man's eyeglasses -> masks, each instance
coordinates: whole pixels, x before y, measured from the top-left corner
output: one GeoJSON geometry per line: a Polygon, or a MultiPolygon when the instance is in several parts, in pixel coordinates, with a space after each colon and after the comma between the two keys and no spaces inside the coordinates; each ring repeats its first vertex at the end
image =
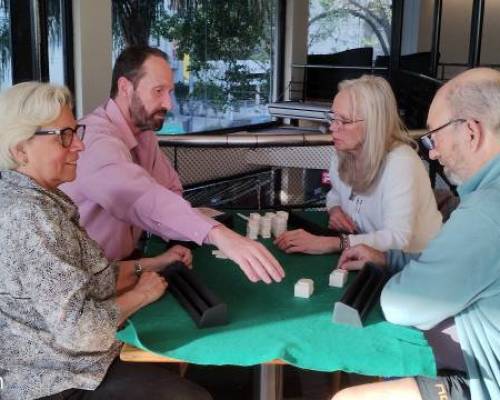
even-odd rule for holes
{"type": "Polygon", "coordinates": [[[342,126],[364,121],[363,119],[354,120],[350,120],[342,118],[337,114],[334,112],[328,111],[330,112],[325,112],[324,115],[325,118],[328,122],[330,124],[337,122],[338,123],[342,126]]]}
{"type": "Polygon", "coordinates": [[[430,151],[434,149],[435,145],[434,141],[431,136],[435,133],[453,124],[458,123],[463,123],[467,121],[468,120],[464,119],[459,118],[457,119],[453,119],[442,125],[434,129],[427,132],[422,136],[419,139],[425,148],[430,151]]]}
{"type": "Polygon", "coordinates": [[[58,135],[60,138],[61,144],[64,148],[68,148],[72,145],[73,138],[75,135],[81,140],[83,140],[85,134],[86,126],[78,124],[75,129],[68,127],[60,129],[42,130],[35,131],[35,135],[58,135]]]}

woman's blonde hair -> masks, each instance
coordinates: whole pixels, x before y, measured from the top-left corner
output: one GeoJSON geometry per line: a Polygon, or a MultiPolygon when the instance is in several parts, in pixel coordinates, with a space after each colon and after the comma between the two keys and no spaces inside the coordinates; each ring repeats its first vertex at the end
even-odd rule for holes
{"type": "Polygon", "coordinates": [[[361,193],[369,191],[384,163],[387,153],[400,144],[408,144],[415,148],[415,143],[410,137],[407,130],[399,116],[395,97],[389,83],[381,77],[370,75],[364,75],[357,79],[342,81],[339,85],[339,91],[346,91],[350,98],[352,115],[364,121],[365,133],[360,156],[356,160],[351,153],[338,151],[339,161],[338,173],[341,179],[352,187],[354,192],[361,193]]]}
{"type": "Polygon", "coordinates": [[[32,82],[24,82],[13,86],[7,89],[0,94],[0,170],[14,169],[18,166],[11,153],[10,149],[19,143],[32,137],[39,128],[50,123],[58,118],[64,106],[72,107],[72,97],[69,91],[66,87],[54,85],[48,83],[32,82]]]}

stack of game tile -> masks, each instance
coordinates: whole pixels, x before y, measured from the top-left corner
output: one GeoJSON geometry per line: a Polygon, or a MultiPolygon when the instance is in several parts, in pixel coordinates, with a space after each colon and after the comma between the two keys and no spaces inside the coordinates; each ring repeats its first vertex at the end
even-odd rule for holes
{"type": "Polygon", "coordinates": [[[277,237],[286,232],[287,228],[288,216],[288,212],[284,211],[278,211],[275,215],[272,220],[272,233],[274,237],[277,237]]]}
{"type": "Polygon", "coordinates": [[[260,225],[261,215],[258,213],[251,213],[248,220],[247,227],[247,237],[253,240],[257,240],[260,230],[260,225]]]}
{"type": "Polygon", "coordinates": [[[275,215],[272,220],[272,232],[273,236],[277,238],[287,230],[287,219],[282,216],[278,215],[275,215]]]}
{"type": "Polygon", "coordinates": [[[267,239],[271,237],[271,224],[272,220],[269,216],[265,216],[261,218],[260,223],[260,234],[262,238],[267,239]]]}

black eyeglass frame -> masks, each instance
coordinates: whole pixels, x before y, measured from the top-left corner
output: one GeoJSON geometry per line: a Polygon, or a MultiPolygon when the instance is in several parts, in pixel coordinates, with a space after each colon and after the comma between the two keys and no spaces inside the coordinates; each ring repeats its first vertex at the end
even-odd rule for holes
{"type": "Polygon", "coordinates": [[[71,146],[73,139],[75,135],[81,140],[85,137],[86,125],[82,124],[77,124],[75,128],[68,127],[59,129],[41,130],[37,130],[34,135],[58,135],[60,139],[61,144],[64,148],[68,148],[71,146]]]}
{"type": "Polygon", "coordinates": [[[467,122],[467,119],[460,118],[456,118],[451,120],[440,126],[432,130],[428,131],[423,135],[419,138],[420,141],[423,145],[425,149],[429,151],[434,149],[435,147],[434,141],[431,136],[435,133],[453,124],[458,123],[463,123],[467,122]]]}
{"type": "Polygon", "coordinates": [[[324,114],[325,118],[329,124],[331,124],[335,121],[338,121],[342,126],[364,121],[363,119],[353,120],[346,120],[342,118],[335,118],[336,114],[335,112],[329,111],[325,111],[324,114]]]}

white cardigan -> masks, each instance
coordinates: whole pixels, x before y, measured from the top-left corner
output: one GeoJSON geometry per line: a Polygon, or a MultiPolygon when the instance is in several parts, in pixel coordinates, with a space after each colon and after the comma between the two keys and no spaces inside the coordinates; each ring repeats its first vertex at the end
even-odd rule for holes
{"type": "Polygon", "coordinates": [[[392,249],[399,249],[409,252],[421,252],[440,229],[442,224],[442,217],[438,209],[427,172],[421,160],[413,149],[407,145],[400,145],[388,153],[384,164],[369,193],[359,194],[353,193],[352,188],[341,180],[338,174],[338,159],[335,150],[330,169],[330,176],[332,188],[327,195],[327,207],[340,206],[343,211],[350,216],[355,223],[359,233],[349,235],[350,246],[363,243],[381,251],[392,249]]]}

